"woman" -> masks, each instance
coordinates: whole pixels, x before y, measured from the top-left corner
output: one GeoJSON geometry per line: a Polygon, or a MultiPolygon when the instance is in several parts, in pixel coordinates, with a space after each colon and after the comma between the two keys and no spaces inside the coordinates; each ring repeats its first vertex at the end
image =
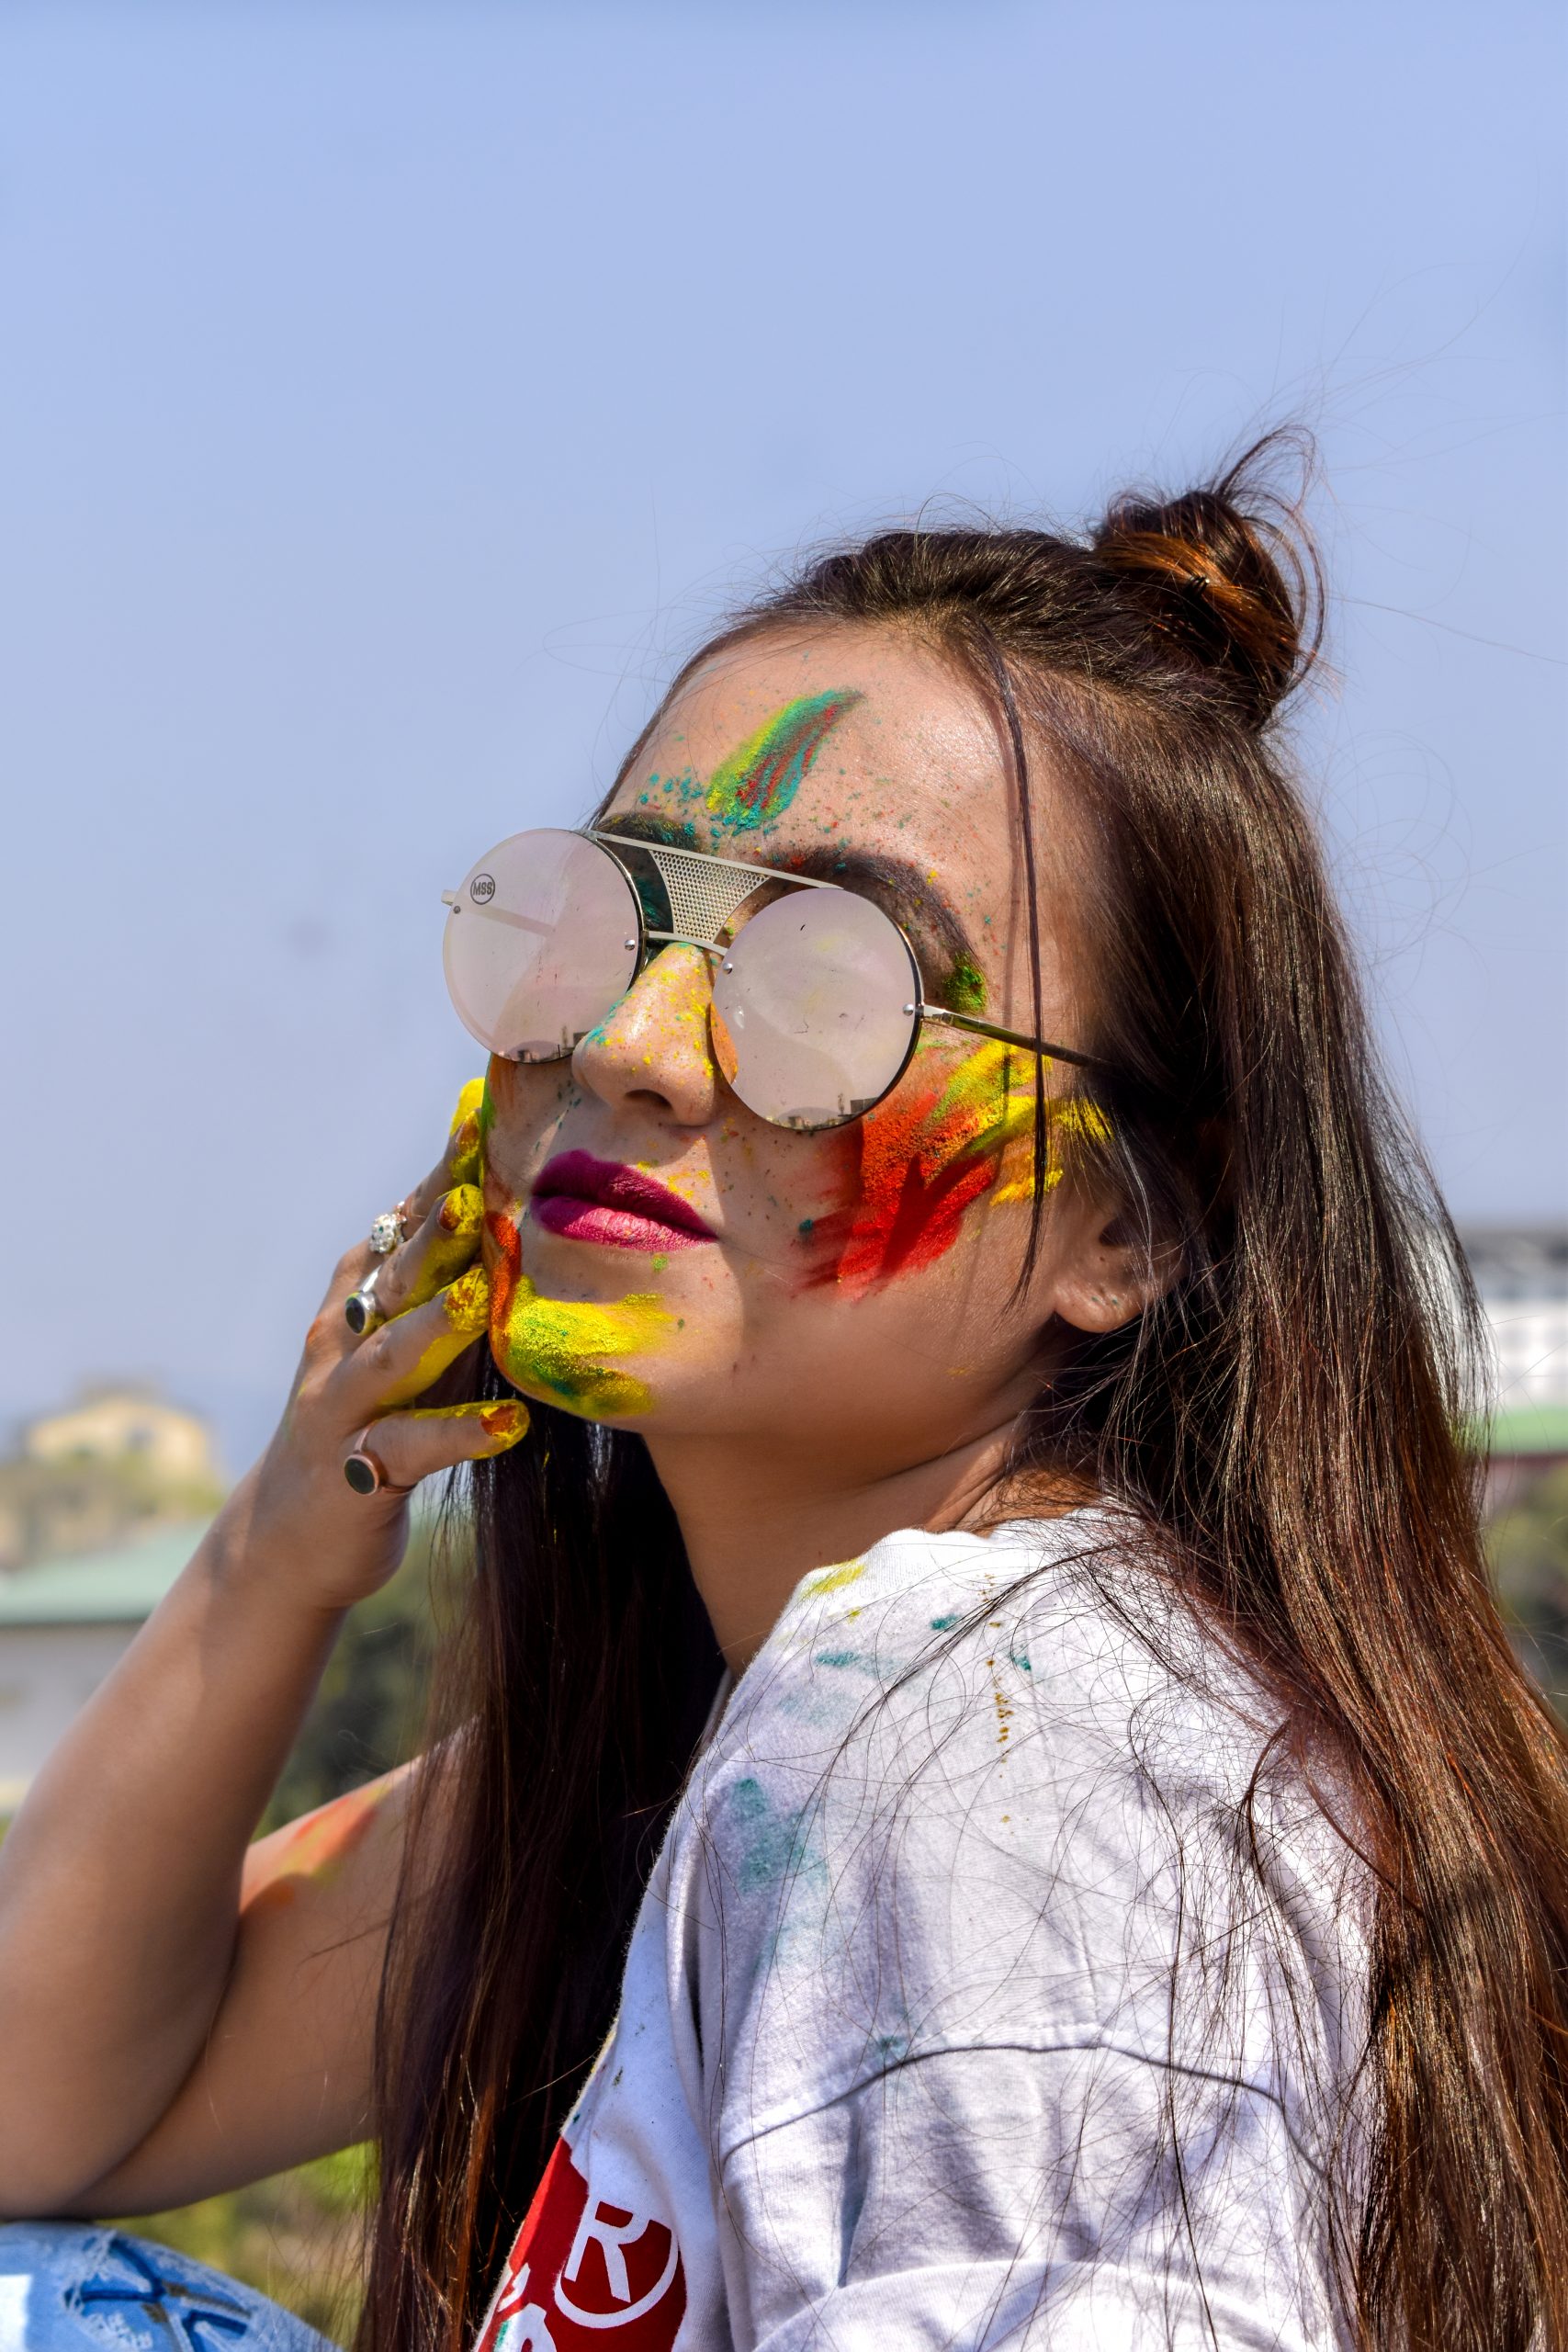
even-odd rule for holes
{"type": "MultiPolygon", "coordinates": [[[[1172,2344],[1521,2346],[1568,2342],[1568,1806],[1562,1736],[1512,1659],[1488,1589],[1461,1432],[1473,1308],[1451,1231],[1377,1082],[1343,939],[1275,720],[1312,656],[1313,569],[1251,457],[1222,481],[1165,504],[1124,499],[1086,543],[1032,530],[892,532],[813,564],[682,669],[587,833],[525,835],[481,857],[450,902],[448,981],[491,1060],[433,1176],[339,1263],[275,1443],[28,1798],[0,1881],[0,2207],[17,2218],[155,2211],[377,2133],[382,2164],[361,2340],[367,2347],[1172,2344]],[[416,1483],[468,1463],[476,1572],[446,1712],[418,1763],[246,1849],[344,1611],[392,1570],[416,1483]]],[[[144,2247],[56,2219],[6,2233],[18,2342],[292,2340],[283,2314],[144,2247]]]]}

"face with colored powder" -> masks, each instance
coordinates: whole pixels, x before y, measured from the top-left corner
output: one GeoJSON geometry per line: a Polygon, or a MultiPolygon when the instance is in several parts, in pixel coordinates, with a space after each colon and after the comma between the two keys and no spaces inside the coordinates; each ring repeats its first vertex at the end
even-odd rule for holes
{"type": "MultiPolygon", "coordinates": [[[[492,1283],[491,1347],[502,1368],[528,1396],[646,1431],[653,1447],[698,1435],[835,1455],[874,1476],[994,1428],[1030,1401],[1066,1327],[1108,1329],[1133,1311],[1081,1144],[1103,1131],[1101,1115],[1069,1067],[1046,1063],[1040,1091],[1032,1055],[929,1023],[902,1079],[867,1115],[839,1129],[805,1134],[770,1125],[737,1100],[715,1055],[709,958],[694,945],[666,946],[566,1065],[491,1064],[485,1106],[485,1254],[492,1283]],[[1046,1194],[1043,1245],[1027,1296],[1015,1297],[1037,1165],[1046,1194]]],[[[1033,1033],[1021,865],[1003,760],[990,718],[967,684],[934,653],[872,630],[767,636],[714,661],[672,705],[602,820],[604,829],[839,883],[872,898],[902,923],[919,962],[927,1000],[1033,1033]]],[[[1043,1035],[1082,1045],[1091,1000],[1072,920],[1073,812],[1036,754],[1043,1035]]],[[[765,884],[734,918],[737,931],[779,887],[765,884]]]]}

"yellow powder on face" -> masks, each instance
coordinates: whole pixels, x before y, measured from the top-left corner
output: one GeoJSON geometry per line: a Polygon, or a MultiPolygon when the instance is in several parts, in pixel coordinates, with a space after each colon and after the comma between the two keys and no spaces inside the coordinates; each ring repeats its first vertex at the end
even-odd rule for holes
{"type": "MultiPolygon", "coordinates": [[[[1066,1137],[1093,1142],[1106,1142],[1111,1133],[1109,1121],[1096,1104],[1083,1098],[1046,1096],[1045,1124],[1053,1146],[1066,1137]]],[[[991,1206],[1031,1198],[1033,1189],[1032,1102],[1029,1105],[1027,1148],[1021,1156],[1011,1152],[1004,1159],[996,1187],[989,1195],[991,1206]]],[[[1054,1159],[1044,1173],[1043,1190],[1051,1191],[1061,1182],[1065,1168],[1061,1159],[1054,1159]]]]}
{"type": "MultiPolygon", "coordinates": [[[[964,1229],[970,1211],[983,1202],[989,1207],[1031,1199],[1034,1187],[1035,1100],[1032,1058],[995,1040],[986,1043],[954,1064],[946,1040],[926,1040],[900,1085],[845,1134],[844,1150],[852,1158],[847,1204],[811,1221],[812,1283],[834,1282],[857,1297],[896,1276],[922,1270],[946,1254],[964,1229]]],[[[1078,1097],[1046,1095],[1042,1119],[1051,1146],[1070,1135],[1102,1137],[1108,1131],[1102,1113],[1078,1097]]],[[[1041,1174],[1041,1190],[1049,1191],[1061,1182],[1064,1160],[1055,1152],[1041,1174]]]]}
{"type": "Polygon", "coordinates": [[[501,1252],[491,1326],[491,1345],[498,1364],[515,1385],[593,1419],[646,1414],[654,1401],[648,1383],[619,1368],[623,1360],[656,1351],[677,1327],[677,1319],[656,1295],[632,1295],[610,1306],[541,1298],[522,1269],[515,1220],[492,1216],[489,1227],[501,1252]]]}

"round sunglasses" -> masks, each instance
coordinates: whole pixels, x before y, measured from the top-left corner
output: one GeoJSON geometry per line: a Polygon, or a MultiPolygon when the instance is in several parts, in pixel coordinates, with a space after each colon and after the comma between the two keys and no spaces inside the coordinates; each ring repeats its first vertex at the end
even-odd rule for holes
{"type": "Polygon", "coordinates": [[[448,991],[465,1027],[492,1055],[526,1064],[563,1059],[615,1009],[654,955],[671,943],[691,945],[714,959],[710,1026],[715,1058],[737,1098],[763,1120],[796,1130],[829,1129],[862,1116],[890,1092],[909,1063],[924,1022],[938,1023],[1088,1069],[1099,1067],[1087,1056],[926,1001],[918,959],[902,928],[874,901],[842,886],[666,844],[604,832],[540,829],[514,834],[490,850],[444,899],[449,910],[443,951],[448,991]],[[784,887],[746,917],[727,944],[717,938],[749,899],[779,884],[784,887]]]}

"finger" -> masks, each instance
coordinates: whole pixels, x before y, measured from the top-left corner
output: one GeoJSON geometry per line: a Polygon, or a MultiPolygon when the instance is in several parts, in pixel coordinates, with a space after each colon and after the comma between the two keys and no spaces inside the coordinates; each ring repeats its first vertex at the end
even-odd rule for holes
{"type": "Polygon", "coordinates": [[[483,1136],[487,1122],[485,1104],[486,1080],[477,1078],[462,1087],[449,1126],[446,1144],[439,1161],[404,1200],[403,1206],[412,1226],[423,1220],[434,1209],[445,1193],[456,1186],[478,1184],[481,1180],[483,1136]]]}
{"type": "Polygon", "coordinates": [[[446,1159],[453,1185],[476,1184],[482,1181],[483,1142],[488,1125],[488,1081],[482,1079],[468,1081],[460,1091],[449,1129],[446,1159]]]}
{"type": "MultiPolygon", "coordinates": [[[[410,1232],[435,1212],[451,1190],[475,1183],[481,1170],[483,1131],[486,1125],[484,1080],[473,1080],[463,1087],[450,1125],[446,1150],[423,1181],[399,1203],[410,1232]]],[[[309,1347],[339,1354],[355,1342],[343,1317],[343,1308],[350,1295],[388,1263],[386,1257],[372,1250],[367,1238],[354,1243],[339,1259],[309,1335],[309,1347]]],[[[381,1300],[382,1284],[378,1280],[378,1311],[385,1312],[381,1300]]]]}
{"type": "Polygon", "coordinates": [[[374,1278],[383,1261],[374,1254],[366,1241],[357,1242],[343,1254],[334,1268],[323,1297],[306,1336],[304,1361],[318,1363],[344,1357],[356,1344],[344,1310],[350,1295],[374,1278]]]}
{"type": "Polygon", "coordinates": [[[457,1278],[475,1257],[482,1232],[483,1195],[475,1185],[460,1185],[443,1194],[420,1229],[381,1262],[376,1274],[374,1305],[380,1317],[387,1321],[428,1299],[457,1278]]]}
{"type": "Polygon", "coordinates": [[[362,1422],[418,1396],[488,1329],[490,1284],[481,1265],[472,1265],[431,1299],[383,1324],[357,1345],[330,1375],[341,1394],[345,1421],[362,1422]]]}
{"type": "Polygon", "coordinates": [[[491,1458],[512,1448],[527,1433],[530,1414],[521,1400],[492,1400],[391,1413],[373,1419],[360,1434],[354,1451],[369,1453],[379,1466],[388,1488],[408,1487],[466,1462],[491,1458]]]}

